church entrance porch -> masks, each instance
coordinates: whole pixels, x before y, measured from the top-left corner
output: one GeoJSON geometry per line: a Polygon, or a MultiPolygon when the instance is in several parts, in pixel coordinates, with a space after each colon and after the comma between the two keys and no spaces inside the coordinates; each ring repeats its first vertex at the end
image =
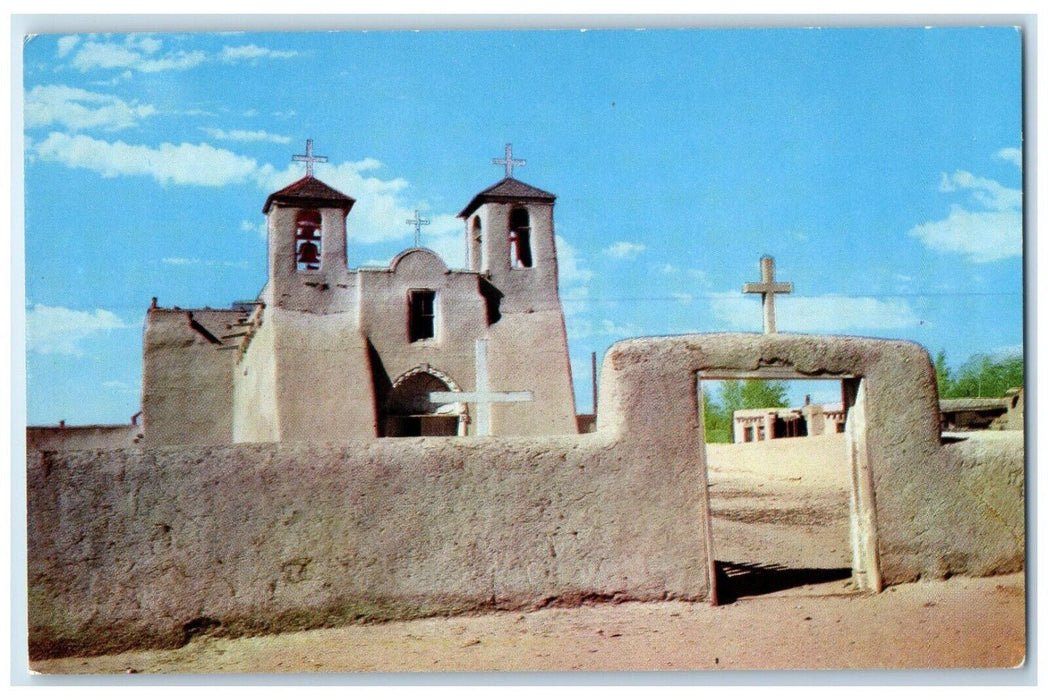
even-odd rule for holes
{"type": "Polygon", "coordinates": [[[402,375],[394,383],[383,414],[382,427],[382,437],[453,436],[464,433],[466,418],[463,404],[437,404],[430,400],[431,392],[444,392],[458,389],[450,378],[442,379],[436,370],[418,367],[402,375]]]}

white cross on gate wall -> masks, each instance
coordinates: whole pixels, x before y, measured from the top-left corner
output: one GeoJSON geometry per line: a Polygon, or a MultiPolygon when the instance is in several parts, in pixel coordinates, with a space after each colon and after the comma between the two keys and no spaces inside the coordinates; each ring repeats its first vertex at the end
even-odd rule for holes
{"type": "Polygon", "coordinates": [[[774,278],[775,272],[774,258],[770,256],[763,256],[760,261],[762,274],[762,279],[760,283],[747,283],[743,285],[742,293],[760,293],[762,299],[764,326],[764,334],[777,333],[775,315],[774,298],[776,294],[790,294],[794,290],[791,282],[776,282],[774,278]]]}
{"type": "Polygon", "coordinates": [[[430,392],[430,401],[439,404],[457,402],[475,403],[475,412],[476,436],[488,436],[492,435],[490,404],[495,403],[518,402],[527,402],[533,400],[532,391],[510,391],[500,392],[490,391],[488,387],[487,358],[487,339],[477,339],[476,344],[476,390],[472,392],[430,392]]]}

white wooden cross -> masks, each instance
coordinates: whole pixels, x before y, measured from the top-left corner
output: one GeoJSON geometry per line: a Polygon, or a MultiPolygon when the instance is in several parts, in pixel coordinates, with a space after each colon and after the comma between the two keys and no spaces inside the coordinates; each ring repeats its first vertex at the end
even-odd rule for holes
{"type": "Polygon", "coordinates": [[[476,436],[490,436],[492,431],[490,405],[494,403],[513,402],[527,402],[533,399],[532,391],[515,391],[497,392],[488,390],[487,361],[487,339],[477,339],[476,344],[476,390],[472,392],[431,392],[429,396],[432,402],[438,404],[458,402],[476,403],[475,416],[476,436]]]}
{"type": "Polygon", "coordinates": [[[414,225],[415,246],[417,249],[420,245],[421,226],[430,225],[430,220],[421,218],[418,210],[415,210],[413,219],[407,219],[405,223],[414,225]]]}
{"type": "Polygon", "coordinates": [[[505,166],[505,174],[506,178],[512,178],[513,170],[514,165],[522,166],[526,166],[526,160],[522,159],[514,159],[512,156],[512,144],[508,142],[505,146],[505,155],[504,159],[493,159],[493,164],[505,166]]]}
{"type": "Polygon", "coordinates": [[[306,162],[306,176],[311,177],[313,173],[313,163],[324,163],[328,162],[328,158],[324,156],[315,156],[313,153],[313,139],[307,139],[306,146],[306,151],[305,155],[293,155],[291,160],[298,162],[306,162]]]}
{"type": "Polygon", "coordinates": [[[762,298],[765,334],[776,333],[776,326],[774,306],[774,294],[787,294],[792,293],[793,289],[792,283],[775,282],[774,278],[775,270],[774,258],[770,256],[763,256],[760,261],[761,265],[762,279],[760,283],[745,283],[742,289],[743,293],[760,293],[762,298]]]}

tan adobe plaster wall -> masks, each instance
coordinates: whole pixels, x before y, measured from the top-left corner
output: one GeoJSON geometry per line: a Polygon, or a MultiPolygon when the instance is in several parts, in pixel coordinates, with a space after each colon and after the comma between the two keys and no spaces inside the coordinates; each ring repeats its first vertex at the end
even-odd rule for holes
{"type": "Polygon", "coordinates": [[[493,404],[491,410],[492,426],[495,434],[514,435],[575,434],[577,430],[576,412],[569,356],[563,314],[558,309],[504,315],[501,321],[489,328],[489,384],[492,391],[532,391],[532,402],[493,404]]]}
{"type": "Polygon", "coordinates": [[[147,315],[143,346],[143,443],[149,445],[178,444],[224,444],[232,441],[233,371],[237,339],[222,339],[234,331],[226,327],[248,314],[231,310],[199,310],[151,309],[147,315]],[[200,325],[217,343],[192,327],[191,321],[200,325]]]}
{"type": "Polygon", "coordinates": [[[866,453],[872,474],[876,549],[884,585],[955,574],[983,575],[1020,570],[1024,556],[1024,451],[1020,434],[993,441],[993,449],[973,442],[941,443],[939,427],[938,399],[934,371],[927,351],[915,343],[847,337],[776,334],[704,334],[668,338],[627,340],[609,349],[603,365],[598,431],[610,430],[633,441],[642,441],[665,459],[701,460],[697,425],[696,378],[703,372],[789,368],[799,376],[850,375],[861,378],[865,388],[866,453]]]}
{"type": "Polygon", "coordinates": [[[191,632],[218,623],[231,630],[267,632],[352,621],[363,615],[407,617],[441,611],[532,607],[591,599],[703,599],[708,592],[704,546],[696,531],[704,516],[703,479],[693,466],[663,462],[592,435],[568,438],[416,438],[361,441],[337,447],[274,444],[30,454],[29,472],[29,622],[31,656],[40,657],[181,644],[191,632]]]}
{"type": "Polygon", "coordinates": [[[182,643],[192,633],[218,624],[230,632],[269,632],[350,621],[492,607],[525,607],[590,598],[703,599],[711,592],[705,533],[708,520],[704,455],[699,430],[696,377],[703,370],[788,365],[804,375],[853,373],[866,382],[867,443],[876,494],[877,545],[884,581],[889,584],[927,576],[993,573],[1021,569],[1023,558],[1023,452],[1016,440],[939,444],[934,379],[928,354],[916,345],[892,341],[805,336],[725,334],[625,341],[612,347],[604,360],[598,433],[589,435],[535,438],[411,438],[356,441],[341,445],[261,444],[28,454],[29,643],[34,657],[182,643]]]}
{"type": "Polygon", "coordinates": [[[503,313],[529,313],[534,311],[560,308],[552,205],[543,203],[530,203],[523,205],[496,203],[486,203],[477,210],[482,217],[486,264],[485,271],[489,272],[492,283],[505,294],[502,309],[503,313]],[[509,237],[509,217],[514,206],[524,206],[528,209],[531,229],[531,244],[533,263],[532,268],[511,268],[509,237]]]}
{"type": "Polygon", "coordinates": [[[351,314],[316,314],[267,307],[264,323],[272,325],[275,340],[274,346],[278,436],[280,441],[335,442],[378,435],[371,367],[366,341],[351,314]]]}
{"type": "Polygon", "coordinates": [[[280,432],[276,401],[276,358],[274,328],[275,324],[267,322],[271,313],[268,307],[256,311],[261,315],[262,323],[258,326],[238,362],[233,368],[233,442],[270,442],[279,440],[280,432]]]}
{"type": "Polygon", "coordinates": [[[131,447],[143,438],[142,427],[137,425],[93,425],[95,426],[37,427],[27,427],[26,435],[28,448],[42,451],[51,450],[109,449],[124,447],[131,447]]]}
{"type": "Polygon", "coordinates": [[[375,368],[381,376],[377,384],[385,391],[378,398],[380,403],[384,401],[390,385],[404,373],[425,364],[450,377],[464,390],[472,390],[475,385],[475,340],[483,336],[487,328],[484,300],[478,293],[477,278],[473,273],[449,271],[437,254],[425,249],[411,249],[397,257],[388,270],[365,269],[358,272],[361,291],[360,323],[362,332],[372,343],[382,366],[375,368]],[[409,342],[408,333],[408,292],[418,289],[435,291],[435,337],[409,342]]]}

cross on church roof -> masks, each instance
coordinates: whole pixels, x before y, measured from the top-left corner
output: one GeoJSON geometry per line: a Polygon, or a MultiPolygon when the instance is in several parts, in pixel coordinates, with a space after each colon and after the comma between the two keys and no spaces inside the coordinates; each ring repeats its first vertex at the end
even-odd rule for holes
{"type": "Polygon", "coordinates": [[[761,266],[762,278],[760,283],[745,283],[742,289],[743,293],[760,293],[762,298],[764,321],[764,334],[777,333],[776,328],[774,305],[774,294],[788,294],[793,292],[793,283],[783,282],[775,282],[774,278],[775,270],[774,258],[770,256],[763,256],[760,262],[761,266]]]}
{"type": "Polygon", "coordinates": [[[522,166],[526,166],[526,160],[522,159],[514,159],[512,156],[512,143],[507,143],[505,147],[505,155],[504,159],[493,159],[493,164],[505,166],[505,172],[506,178],[512,178],[513,169],[514,165],[522,166]]]}
{"type": "Polygon", "coordinates": [[[314,156],[313,151],[313,139],[307,139],[306,146],[306,153],[303,155],[293,155],[291,160],[298,162],[306,162],[306,176],[310,178],[313,174],[313,163],[324,163],[328,162],[327,156],[314,156]]]}
{"type": "Polygon", "coordinates": [[[415,245],[416,248],[420,246],[421,225],[422,226],[431,224],[430,220],[421,218],[418,210],[415,210],[413,219],[407,219],[406,223],[414,225],[415,245]]]}

